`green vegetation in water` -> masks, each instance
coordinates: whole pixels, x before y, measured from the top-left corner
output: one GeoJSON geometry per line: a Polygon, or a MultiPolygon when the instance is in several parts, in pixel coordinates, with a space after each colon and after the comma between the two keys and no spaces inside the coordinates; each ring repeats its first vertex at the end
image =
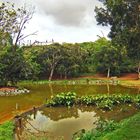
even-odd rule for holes
{"type": "Polygon", "coordinates": [[[1,125],[0,126],[0,140],[10,140],[14,139],[14,130],[13,132],[14,128],[14,123],[10,121],[5,123],[1,125]]]}
{"type": "Polygon", "coordinates": [[[105,110],[112,110],[115,105],[127,104],[134,105],[138,108],[140,108],[140,95],[135,96],[127,95],[119,94],[121,95],[101,95],[85,96],[77,97],[76,93],[70,92],[66,93],[62,93],[55,95],[57,96],[52,96],[51,100],[47,100],[46,105],[49,106],[58,106],[62,105],[67,106],[71,106],[75,104],[88,105],[92,105],[96,106],[100,109],[105,110]]]}
{"type": "Polygon", "coordinates": [[[127,119],[123,120],[119,123],[115,123],[114,121],[100,121],[98,122],[96,130],[92,130],[84,133],[79,136],[75,136],[74,139],[77,140],[139,140],[140,138],[140,113],[139,113],[135,115],[134,116],[127,119]]]}
{"type": "Polygon", "coordinates": [[[68,92],[66,93],[62,93],[58,94],[54,97],[52,97],[52,100],[47,101],[47,104],[50,105],[55,105],[59,106],[57,105],[71,106],[76,102],[76,93],[72,92],[68,92]]]}

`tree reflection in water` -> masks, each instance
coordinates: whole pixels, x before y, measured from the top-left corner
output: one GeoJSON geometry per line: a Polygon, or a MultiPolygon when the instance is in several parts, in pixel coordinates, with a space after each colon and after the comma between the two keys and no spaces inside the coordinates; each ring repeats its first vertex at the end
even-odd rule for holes
{"type": "Polygon", "coordinates": [[[99,118],[99,116],[101,116],[105,119],[111,120],[110,119],[116,120],[118,121],[123,119],[136,113],[138,111],[132,106],[119,106],[115,107],[113,111],[104,112],[95,107],[91,106],[82,106],[78,105],[80,106],[75,106],[70,108],[64,107],[45,107],[39,110],[34,109],[30,112],[22,117],[15,119],[16,121],[16,128],[15,132],[16,138],[18,140],[27,140],[32,136],[38,139],[43,137],[48,138],[50,139],[48,140],[55,140],[59,139],[63,137],[64,139],[65,140],[71,140],[74,133],[82,131],[80,130],[89,130],[96,127],[95,123],[99,118]]]}
{"type": "Polygon", "coordinates": [[[83,112],[79,109],[75,107],[70,108],[62,107],[57,107],[55,108],[45,108],[34,113],[33,112],[25,116],[21,119],[19,119],[16,123],[16,131],[15,133],[18,140],[24,138],[25,140],[29,138],[29,136],[42,137],[49,137],[49,139],[59,138],[64,136],[64,138],[68,140],[72,138],[72,134],[73,134],[77,131],[84,128],[85,126],[85,129],[90,129],[94,127],[93,122],[97,120],[97,117],[95,117],[95,112],[87,112],[85,111],[83,112]],[[19,125],[19,121],[22,121],[22,125],[19,125]]]}

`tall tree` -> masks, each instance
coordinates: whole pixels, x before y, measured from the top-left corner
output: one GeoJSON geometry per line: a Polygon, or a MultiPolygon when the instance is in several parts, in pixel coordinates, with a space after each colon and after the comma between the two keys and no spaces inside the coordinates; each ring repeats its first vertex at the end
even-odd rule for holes
{"type": "Polygon", "coordinates": [[[38,58],[38,63],[42,64],[41,65],[41,68],[42,66],[44,70],[45,68],[45,71],[49,72],[49,81],[51,81],[55,70],[61,60],[62,60],[63,56],[63,49],[61,45],[57,43],[53,43],[53,44],[46,46],[44,46],[44,49],[40,54],[38,58]]]}
{"type": "Polygon", "coordinates": [[[126,46],[129,55],[133,60],[137,62],[137,71],[139,75],[138,77],[140,78],[140,38],[139,40],[140,32],[140,1],[138,0],[101,0],[99,1],[103,2],[104,7],[98,8],[97,6],[95,10],[96,12],[96,18],[98,22],[98,24],[100,24],[104,26],[110,26],[111,32],[110,30],[109,37],[112,38],[112,42],[121,46],[126,46]]]}
{"type": "MultiPolygon", "coordinates": [[[[0,32],[2,33],[1,36],[3,35],[8,34],[11,36],[13,45],[12,46],[15,51],[17,47],[18,44],[19,46],[20,41],[21,41],[25,38],[31,35],[35,35],[35,32],[30,34],[24,35],[23,31],[26,29],[26,25],[32,18],[34,12],[34,8],[30,8],[30,10],[27,10],[26,6],[24,6],[20,8],[15,8],[15,5],[11,3],[7,2],[8,3],[1,3],[0,6],[0,32]]],[[[4,36],[3,36],[3,40],[4,40],[4,36]]]]}
{"type": "Polygon", "coordinates": [[[62,44],[63,48],[63,57],[60,62],[57,69],[61,76],[63,76],[64,74],[65,79],[69,76],[73,76],[78,74],[79,73],[80,75],[80,71],[82,71],[81,69],[83,68],[81,67],[84,60],[83,56],[84,58],[86,54],[86,51],[77,44],[64,43],[62,44]]]}
{"type": "Polygon", "coordinates": [[[101,46],[103,47],[99,50],[101,51],[96,52],[95,56],[96,58],[96,63],[97,67],[96,65],[98,71],[103,72],[107,72],[107,78],[109,78],[111,74],[116,74],[118,70],[119,71],[120,70],[120,66],[123,61],[123,59],[126,57],[124,57],[126,54],[125,48],[118,49],[118,47],[114,47],[111,43],[109,44],[107,45],[109,46],[101,46]]]}

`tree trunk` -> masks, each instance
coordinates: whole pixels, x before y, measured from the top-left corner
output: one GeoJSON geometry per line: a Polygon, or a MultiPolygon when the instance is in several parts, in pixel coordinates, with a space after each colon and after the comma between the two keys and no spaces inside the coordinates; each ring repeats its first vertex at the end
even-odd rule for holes
{"type": "Polygon", "coordinates": [[[107,74],[107,78],[111,77],[110,76],[110,68],[108,68],[107,74]]]}
{"type": "Polygon", "coordinates": [[[107,84],[107,93],[109,96],[110,92],[110,87],[108,83],[107,84]]]}
{"type": "Polygon", "coordinates": [[[49,81],[51,81],[53,76],[54,70],[54,66],[51,70],[49,78],[49,81]]]}
{"type": "Polygon", "coordinates": [[[140,80],[140,63],[139,61],[138,70],[138,80],[140,80]]]}
{"type": "Polygon", "coordinates": [[[60,75],[60,79],[64,78],[63,77],[62,72],[60,75]]]}
{"type": "Polygon", "coordinates": [[[138,80],[140,80],[140,72],[138,72],[138,80]]]}
{"type": "Polygon", "coordinates": [[[67,72],[65,70],[65,79],[67,79],[67,72]]]}

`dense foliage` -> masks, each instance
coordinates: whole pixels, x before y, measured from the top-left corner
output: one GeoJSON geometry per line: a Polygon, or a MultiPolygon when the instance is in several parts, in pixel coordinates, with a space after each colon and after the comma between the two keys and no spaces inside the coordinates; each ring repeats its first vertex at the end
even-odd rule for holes
{"type": "Polygon", "coordinates": [[[51,81],[53,77],[61,78],[65,78],[78,76],[82,75],[99,73],[103,73],[109,77],[115,75],[120,75],[123,73],[131,72],[135,72],[136,66],[136,64],[132,63],[131,59],[128,58],[126,47],[121,47],[123,48],[113,46],[111,42],[104,38],[101,38],[94,42],[76,43],[77,44],[64,43],[62,44],[54,43],[50,45],[38,46],[25,46],[24,49],[24,54],[27,58],[31,58],[33,57],[32,63],[36,64],[40,70],[40,74],[39,78],[44,77],[42,78],[47,78],[51,81]]]}
{"type": "MultiPolygon", "coordinates": [[[[54,43],[47,45],[38,45],[24,46],[20,47],[18,45],[23,36],[22,32],[24,29],[25,25],[32,17],[33,11],[27,10],[23,7],[19,8],[15,8],[14,4],[6,3],[2,3],[0,6],[1,15],[0,28],[0,50],[1,48],[0,57],[0,85],[12,85],[19,81],[28,79],[32,80],[43,79],[47,79],[52,80],[52,78],[63,78],[73,77],[90,74],[101,73],[106,74],[107,77],[114,76],[120,76],[122,73],[133,72],[139,71],[138,63],[139,53],[139,47],[138,38],[135,42],[138,34],[134,35],[130,38],[130,36],[124,36],[124,34],[119,34],[125,32],[127,27],[129,30],[129,23],[125,26],[119,26],[119,23],[126,21],[126,19],[122,20],[120,18],[120,14],[122,13],[122,16],[125,16],[125,12],[128,12],[128,8],[127,10],[126,7],[131,2],[127,2],[120,1],[119,3],[111,1],[107,1],[103,0],[104,4],[106,7],[106,9],[102,8],[96,8],[97,15],[96,17],[99,24],[106,25],[111,25],[111,30],[110,34],[112,41],[108,40],[104,37],[100,38],[94,42],[74,43],[76,44],[68,43],[64,43],[60,44],[58,43],[54,43]],[[135,59],[137,61],[134,61],[134,57],[130,57],[130,52],[136,51],[135,59]],[[122,6],[124,9],[124,11],[119,13],[118,6],[122,6]],[[132,40],[133,44],[120,43],[123,41],[130,42],[132,40]],[[134,45],[134,50],[132,51],[133,48],[130,46],[134,45]],[[106,17],[108,13],[110,18],[106,17]],[[25,21],[22,23],[20,25],[20,21],[25,21]],[[17,37],[14,40],[14,34],[17,37]],[[120,28],[122,28],[122,32],[120,32],[120,28]],[[123,40],[119,40],[122,38],[123,40]],[[112,9],[113,13],[111,11],[112,9]]],[[[130,4],[130,10],[132,7],[131,16],[134,6],[135,7],[137,2],[130,4]]],[[[134,26],[130,31],[133,33],[134,26]]],[[[125,35],[130,35],[127,31],[125,35]]]]}
{"type": "Polygon", "coordinates": [[[55,96],[50,99],[52,100],[47,100],[46,103],[47,106],[59,106],[61,105],[66,106],[70,106],[78,104],[79,105],[91,105],[95,106],[100,109],[105,110],[112,110],[116,105],[127,104],[131,104],[137,107],[138,108],[140,108],[140,95],[135,96],[119,94],[115,95],[97,95],[85,96],[77,97],[76,93],[70,92],[66,93],[62,93],[58,94],[55,96]]]}
{"type": "Polygon", "coordinates": [[[0,86],[13,85],[14,85],[18,82],[17,81],[24,79],[33,79],[35,74],[37,73],[36,70],[36,66],[35,68],[32,62],[32,64],[24,57],[23,48],[22,48],[19,46],[18,45],[23,38],[25,37],[23,33],[22,33],[25,28],[25,24],[32,18],[33,11],[29,11],[24,8],[26,7],[16,8],[14,5],[14,4],[7,2],[3,3],[0,3],[0,49],[0,86]]]}
{"type": "Polygon", "coordinates": [[[134,60],[133,61],[137,63],[137,71],[139,74],[139,79],[140,77],[140,42],[139,38],[140,34],[140,1],[138,0],[132,1],[134,0],[98,0],[102,2],[104,6],[99,8],[97,6],[95,10],[96,12],[96,17],[98,24],[100,24],[104,26],[110,26],[111,30],[109,34],[109,36],[112,40],[112,43],[121,46],[126,46],[127,51],[130,58],[134,60]]]}
{"type": "Polygon", "coordinates": [[[0,52],[0,85],[4,85],[2,86],[9,85],[15,85],[19,80],[28,79],[33,79],[36,72],[35,66],[34,65],[29,63],[29,60],[26,60],[24,56],[23,55],[23,49],[21,48],[17,48],[13,53],[12,48],[10,45],[5,47],[1,46],[0,47],[1,51],[0,52]]]}

